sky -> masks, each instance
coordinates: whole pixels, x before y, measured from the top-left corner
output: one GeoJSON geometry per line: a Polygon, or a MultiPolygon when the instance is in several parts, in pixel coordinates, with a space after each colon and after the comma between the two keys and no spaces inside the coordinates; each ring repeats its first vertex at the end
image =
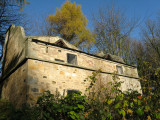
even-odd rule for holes
{"type": "MultiPolygon", "coordinates": [[[[120,9],[125,13],[126,17],[130,18],[130,19],[135,17],[139,19],[140,19],[140,27],[137,27],[132,33],[132,37],[134,37],[138,39],[140,35],[139,35],[141,27],[145,26],[144,25],[145,20],[149,19],[148,18],[152,19],[156,19],[158,13],[160,13],[160,0],[69,0],[72,2],[76,2],[74,3],[79,4],[82,6],[82,10],[83,14],[87,17],[88,21],[88,25],[87,27],[91,30],[93,30],[93,23],[92,18],[93,20],[93,14],[97,15],[99,8],[105,9],[107,7],[112,5],[113,4],[120,9]]],[[[51,14],[55,14],[56,10],[56,8],[60,8],[60,6],[66,1],[64,0],[26,0],[30,2],[30,4],[25,7],[23,12],[27,14],[30,19],[35,20],[33,19],[38,19],[42,16],[48,15],[51,14]]]]}

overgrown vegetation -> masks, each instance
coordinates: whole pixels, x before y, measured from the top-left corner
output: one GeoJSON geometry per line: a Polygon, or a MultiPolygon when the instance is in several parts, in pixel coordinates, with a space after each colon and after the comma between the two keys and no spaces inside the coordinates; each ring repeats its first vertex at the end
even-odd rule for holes
{"type": "MultiPolygon", "coordinates": [[[[108,120],[121,119],[126,120],[124,119],[134,120],[132,119],[141,120],[145,120],[160,119],[160,93],[153,90],[149,87],[142,88],[145,94],[142,95],[136,91],[130,91],[123,93],[119,88],[121,84],[118,80],[118,76],[113,74],[113,80],[114,81],[107,83],[113,87],[108,91],[107,87],[103,87],[95,92],[86,96],[87,95],[81,95],[81,92],[73,93],[66,96],[60,96],[58,93],[54,95],[47,91],[37,100],[37,104],[32,107],[24,107],[21,109],[16,109],[8,102],[0,100],[0,120],[37,120],[108,120]]],[[[91,82],[91,83],[88,89],[85,89],[89,92],[93,91],[92,89],[95,85],[96,81],[98,80],[96,76],[98,75],[100,71],[93,72],[93,75],[88,78],[91,82]]]]}
{"type": "MultiPolygon", "coordinates": [[[[113,75],[113,82],[107,83],[113,87],[107,88],[104,86],[100,86],[98,90],[93,92],[99,71],[94,72],[87,80],[92,82],[86,91],[90,92],[89,96],[81,95],[82,92],[70,94],[64,97],[58,94],[54,95],[48,91],[44,93],[44,95],[39,98],[36,105],[32,107],[28,106],[24,106],[23,108],[19,109],[14,108],[12,104],[4,100],[0,100],[0,120],[63,120],[61,119],[70,120],[105,120],[116,119],[143,120],[160,119],[160,71],[160,19],[152,20],[147,20],[142,30],[142,38],[138,41],[130,37],[131,32],[137,25],[138,21],[128,21],[124,14],[122,14],[120,10],[113,7],[107,9],[107,11],[100,10],[99,15],[94,21],[94,33],[90,32],[90,30],[86,28],[87,20],[81,10],[81,6],[69,1],[66,1],[62,7],[56,11],[55,15],[49,15],[45,20],[49,26],[43,28],[47,31],[47,35],[58,35],[65,39],[69,42],[74,44],[80,48],[87,48],[89,53],[90,50],[95,48],[94,53],[102,51],[105,53],[110,53],[122,57],[126,63],[132,64],[136,64],[137,66],[143,93],[142,95],[135,91],[130,91],[123,93],[119,88],[121,84],[118,80],[117,76],[113,75]]],[[[15,0],[15,2],[11,2],[7,0],[0,0],[0,29],[0,44],[2,49],[0,51],[0,61],[2,56],[4,41],[4,34],[9,25],[19,23],[20,16],[19,9],[24,7],[26,0],[15,0]]]]}

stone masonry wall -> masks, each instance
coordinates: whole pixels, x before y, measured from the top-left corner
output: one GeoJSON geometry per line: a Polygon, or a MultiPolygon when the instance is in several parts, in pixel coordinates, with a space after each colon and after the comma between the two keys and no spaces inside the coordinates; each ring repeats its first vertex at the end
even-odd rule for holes
{"type": "Polygon", "coordinates": [[[26,85],[27,77],[27,62],[20,67],[14,72],[6,79],[5,80],[3,84],[2,91],[2,98],[5,99],[9,100],[10,101],[17,107],[21,107],[21,105],[25,104],[27,99],[27,83],[26,85]]]}
{"type": "Polygon", "coordinates": [[[29,91],[28,95],[29,97],[28,102],[31,103],[35,103],[35,100],[36,102],[38,96],[42,95],[43,92],[47,90],[51,91],[53,94],[57,90],[59,91],[61,95],[67,94],[67,90],[78,90],[82,92],[83,93],[85,93],[86,88],[89,86],[89,82],[84,82],[84,81],[88,76],[92,75],[93,70],[96,70],[101,69],[102,72],[106,72],[99,75],[102,77],[98,78],[103,82],[103,84],[107,86],[107,83],[112,80],[112,76],[111,73],[117,72],[116,65],[122,66],[123,71],[123,75],[119,76],[120,80],[124,82],[123,84],[122,82],[121,90],[124,91],[129,90],[127,89],[138,90],[141,94],[141,87],[140,83],[137,78],[138,78],[137,68],[135,67],[130,66],[107,60],[92,56],[76,51],[66,49],[54,46],[43,44],[45,43],[37,42],[32,42],[31,38],[28,41],[28,54],[27,56],[29,57],[28,64],[28,85],[29,91]],[[77,55],[77,65],[71,65],[67,63],[67,53],[77,55]],[[56,61],[56,59],[60,60],[61,61],[56,61]]]}
{"type": "Polygon", "coordinates": [[[116,65],[119,65],[123,67],[123,70],[124,74],[122,75],[125,75],[133,77],[138,77],[137,68],[114,62],[95,57],[89,55],[74,51],[70,50],[67,50],[59,47],[48,45],[47,47],[45,44],[41,43],[29,42],[29,44],[28,53],[31,58],[36,58],[38,59],[51,61],[55,61],[55,59],[63,60],[65,64],[66,62],[67,64],[67,53],[69,53],[77,55],[77,65],[80,66],[91,69],[95,69],[96,70],[100,69],[104,72],[107,72],[112,73],[116,71],[116,65]],[[49,50],[46,50],[47,49],[49,50]]]}
{"type": "MultiPolygon", "coordinates": [[[[141,86],[139,80],[138,82],[138,77],[137,68],[135,67],[119,63],[107,60],[93,56],[80,52],[46,44],[41,42],[33,42],[32,39],[38,39],[44,42],[54,43],[60,37],[26,37],[24,31],[22,27],[16,27],[12,25],[7,32],[6,35],[3,58],[2,73],[3,86],[2,89],[2,98],[7,99],[13,103],[16,107],[20,107],[24,104],[29,103],[34,104],[39,96],[45,91],[48,90],[55,94],[56,89],[62,95],[66,95],[68,90],[77,90],[85,93],[86,88],[89,86],[90,82],[83,82],[89,76],[93,74],[91,73],[95,70],[101,69],[102,73],[100,73],[99,79],[106,87],[108,82],[112,80],[112,74],[117,70],[116,65],[121,66],[123,70],[123,74],[119,74],[120,81],[124,81],[121,88],[123,92],[129,89],[138,90],[141,94],[141,86]],[[67,53],[77,55],[77,64],[75,65],[67,63],[67,53]]],[[[71,48],[78,50],[79,49],[74,47],[74,46],[63,40],[66,45],[71,48]]]]}
{"type": "MultiPolygon", "coordinates": [[[[67,94],[67,90],[77,90],[83,92],[81,93],[85,93],[86,88],[89,86],[89,82],[84,82],[85,79],[92,74],[93,71],[71,67],[58,64],[51,63],[35,60],[28,60],[28,80],[29,92],[28,96],[29,96],[28,102],[31,103],[35,103],[35,100],[36,102],[38,96],[42,94],[43,92],[47,90],[51,91],[51,93],[55,93],[56,90],[58,90],[62,96],[67,94]]],[[[124,91],[127,89],[141,90],[140,89],[141,87],[139,81],[136,79],[132,79],[125,77],[121,76],[120,79],[121,81],[125,81],[122,85],[121,89],[124,91]]],[[[112,75],[103,73],[101,73],[99,78],[107,88],[107,83],[111,81],[112,81],[112,75]]]]}
{"type": "Polygon", "coordinates": [[[2,74],[3,77],[8,73],[17,65],[25,58],[25,38],[26,40],[24,30],[23,28],[18,26],[18,27],[13,26],[15,25],[11,25],[11,26],[7,32],[6,35],[4,49],[3,57],[2,74]]]}
{"type": "Polygon", "coordinates": [[[112,80],[112,76],[111,73],[117,72],[116,65],[122,66],[123,70],[123,75],[125,76],[119,76],[121,82],[122,81],[123,81],[121,89],[123,91],[125,91],[129,89],[141,91],[141,87],[140,83],[137,78],[138,78],[138,75],[136,67],[129,66],[115,62],[88,55],[83,53],[54,46],[48,45],[38,42],[34,42],[33,43],[31,39],[29,40],[28,41],[28,57],[32,58],[28,60],[28,75],[29,99],[29,103],[33,102],[34,103],[39,95],[42,95],[43,92],[47,90],[51,91],[53,94],[57,90],[59,91],[61,95],[65,94],[66,95],[67,94],[67,90],[78,90],[84,93],[85,93],[86,88],[89,86],[89,82],[84,82],[84,81],[88,76],[92,75],[93,70],[96,70],[101,69],[102,71],[107,73],[101,73],[100,75],[100,79],[103,83],[103,84],[107,86],[107,83],[112,80]],[[71,65],[67,63],[67,53],[77,55],[77,65],[71,65]],[[56,59],[61,60],[61,62],[57,61],[56,60],[56,59]]]}

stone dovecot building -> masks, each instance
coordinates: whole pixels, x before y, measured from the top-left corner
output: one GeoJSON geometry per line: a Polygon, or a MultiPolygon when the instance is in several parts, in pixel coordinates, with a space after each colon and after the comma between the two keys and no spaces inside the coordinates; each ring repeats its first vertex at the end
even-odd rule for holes
{"type": "Polygon", "coordinates": [[[1,97],[10,101],[17,107],[19,107],[23,104],[27,103],[31,103],[39,97],[43,92],[47,90],[51,91],[52,94],[57,90],[62,94],[66,93],[73,90],[81,91],[84,93],[87,86],[88,88],[89,82],[84,84],[84,80],[89,76],[93,74],[91,73],[96,70],[101,69],[100,78],[104,84],[112,80],[112,73],[118,70],[118,75],[121,81],[125,81],[123,82],[121,88],[123,92],[129,89],[141,91],[141,86],[138,78],[137,67],[125,64],[122,59],[120,61],[116,56],[99,54],[99,56],[89,54],[79,50],[79,49],[59,37],[46,37],[48,36],[37,37],[25,36],[24,30],[22,27],[11,25],[6,34],[4,50],[3,59],[2,71],[1,82],[3,84],[2,88],[1,97]]]}

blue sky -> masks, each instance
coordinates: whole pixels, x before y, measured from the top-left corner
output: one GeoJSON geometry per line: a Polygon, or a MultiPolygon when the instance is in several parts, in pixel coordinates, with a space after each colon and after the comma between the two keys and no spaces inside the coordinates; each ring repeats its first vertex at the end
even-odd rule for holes
{"type": "MultiPolygon", "coordinates": [[[[82,11],[87,18],[88,20],[88,27],[89,29],[93,29],[92,16],[93,12],[96,15],[99,9],[100,8],[104,8],[113,4],[114,3],[115,6],[121,9],[122,9],[127,17],[132,18],[135,16],[136,17],[141,19],[140,25],[143,26],[144,24],[144,20],[149,19],[147,18],[155,19],[157,16],[158,11],[160,14],[160,0],[71,0],[71,2],[76,2],[76,4],[80,4],[82,7],[82,11]]],[[[35,19],[38,17],[49,14],[54,14],[56,10],[56,8],[60,8],[60,6],[66,1],[64,0],[26,0],[30,2],[30,4],[25,7],[24,12],[25,13],[31,18],[29,19],[35,19]]],[[[133,31],[132,36],[138,38],[139,34],[140,28],[137,28],[133,31]]]]}

